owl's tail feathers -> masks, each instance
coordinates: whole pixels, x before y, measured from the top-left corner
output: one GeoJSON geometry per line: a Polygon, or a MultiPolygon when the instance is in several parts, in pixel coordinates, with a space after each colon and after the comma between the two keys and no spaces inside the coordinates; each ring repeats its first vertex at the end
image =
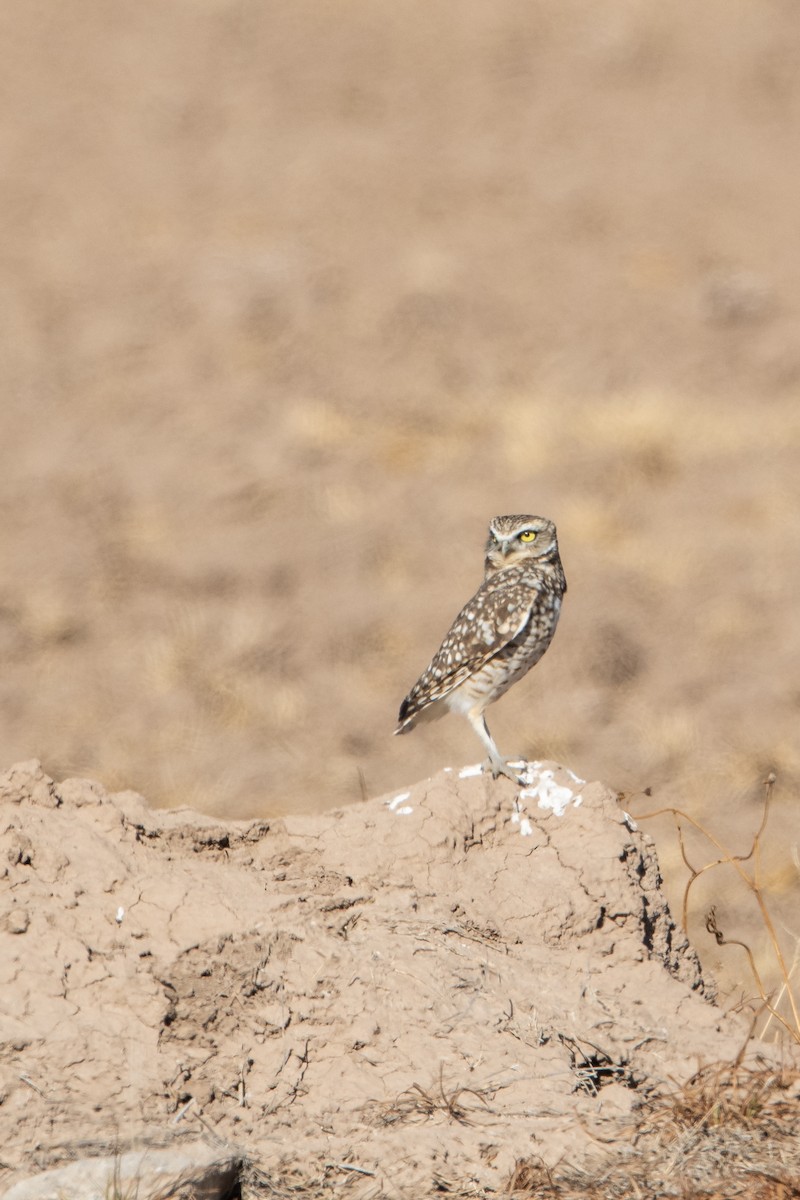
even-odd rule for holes
{"type": "Polygon", "coordinates": [[[410,697],[406,697],[401,704],[398,717],[398,726],[394,731],[394,735],[398,735],[410,732],[414,726],[414,719],[417,713],[411,709],[410,697]]]}
{"type": "Polygon", "coordinates": [[[399,723],[397,729],[393,730],[395,735],[405,734],[412,730],[419,724],[424,724],[434,721],[443,716],[446,710],[445,706],[436,700],[425,703],[420,707],[411,701],[409,696],[401,704],[398,719],[399,723]]]}

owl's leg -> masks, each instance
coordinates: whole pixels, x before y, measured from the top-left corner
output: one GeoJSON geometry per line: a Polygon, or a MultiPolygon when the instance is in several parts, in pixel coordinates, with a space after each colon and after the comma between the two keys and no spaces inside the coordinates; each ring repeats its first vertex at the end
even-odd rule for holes
{"type": "Polygon", "coordinates": [[[490,734],[483,714],[472,711],[466,713],[467,718],[475,732],[488,750],[489,756],[483,766],[484,772],[490,770],[494,780],[501,774],[514,782],[520,784],[524,782],[518,771],[514,770],[507,759],[501,756],[493,739],[490,734]]]}

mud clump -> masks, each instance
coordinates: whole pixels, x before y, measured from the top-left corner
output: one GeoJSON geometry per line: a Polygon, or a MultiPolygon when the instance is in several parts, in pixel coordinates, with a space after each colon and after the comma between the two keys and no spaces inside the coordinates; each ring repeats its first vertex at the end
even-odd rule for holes
{"type": "Polygon", "coordinates": [[[574,1162],[625,1135],[637,1103],[693,1073],[699,1060],[734,1058],[748,1032],[743,1022],[720,1011],[693,951],[674,925],[662,893],[654,848],[601,783],[585,784],[556,763],[529,764],[527,788],[449,769],[402,792],[324,815],[223,823],[189,810],[153,811],[134,793],[109,794],[90,780],[54,782],[32,761],[0,776],[1,1186],[91,1155],[212,1135],[271,1178],[303,1183],[342,1168],[376,1195],[406,1186],[420,1194],[470,1179],[472,1188],[503,1189],[519,1161],[574,1162]]]}

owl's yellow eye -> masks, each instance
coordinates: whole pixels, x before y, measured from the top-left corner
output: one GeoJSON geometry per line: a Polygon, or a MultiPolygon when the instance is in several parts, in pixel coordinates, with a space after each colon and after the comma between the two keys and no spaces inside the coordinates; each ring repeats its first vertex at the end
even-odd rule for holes
{"type": "Polygon", "coordinates": [[[530,543],[534,541],[537,535],[535,531],[527,530],[520,534],[520,540],[524,543],[530,543]]]}

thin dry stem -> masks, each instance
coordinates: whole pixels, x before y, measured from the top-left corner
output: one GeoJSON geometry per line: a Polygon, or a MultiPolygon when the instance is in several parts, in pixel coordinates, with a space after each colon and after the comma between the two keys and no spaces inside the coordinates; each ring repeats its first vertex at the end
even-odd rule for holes
{"type": "Polygon", "coordinates": [[[684,929],[688,929],[688,906],[691,889],[700,876],[717,867],[728,864],[733,867],[756,900],[761,918],[768,935],[782,979],[781,996],[785,995],[791,1010],[793,1025],[779,1013],[767,994],[750,948],[742,940],[726,939],[717,926],[713,907],[706,920],[706,927],[720,945],[739,945],[745,952],[762,1002],[774,1019],[780,1022],[794,1040],[800,1042],[800,1011],[791,983],[791,978],[761,886],[761,839],[767,823],[776,775],[770,772],[765,781],[761,820],[747,854],[734,854],[698,821],[682,810],[670,806],[636,816],[640,821],[668,814],[674,819],[682,858],[690,874],[683,894],[682,917],[684,929]],[[682,822],[688,823],[717,849],[720,857],[698,868],[690,861],[686,848],[682,822]],[[752,857],[753,861],[752,875],[743,867],[752,857]]]}
{"type": "Polygon", "coordinates": [[[455,1087],[449,1092],[445,1090],[443,1078],[443,1069],[440,1065],[440,1072],[437,1089],[426,1090],[416,1083],[398,1095],[394,1102],[380,1105],[381,1119],[384,1124],[393,1124],[405,1121],[415,1116],[421,1116],[427,1119],[438,1111],[446,1113],[452,1120],[465,1125],[471,1124],[467,1108],[462,1102],[462,1097],[472,1095],[488,1109],[488,1105],[484,1095],[470,1087],[455,1087]]]}

